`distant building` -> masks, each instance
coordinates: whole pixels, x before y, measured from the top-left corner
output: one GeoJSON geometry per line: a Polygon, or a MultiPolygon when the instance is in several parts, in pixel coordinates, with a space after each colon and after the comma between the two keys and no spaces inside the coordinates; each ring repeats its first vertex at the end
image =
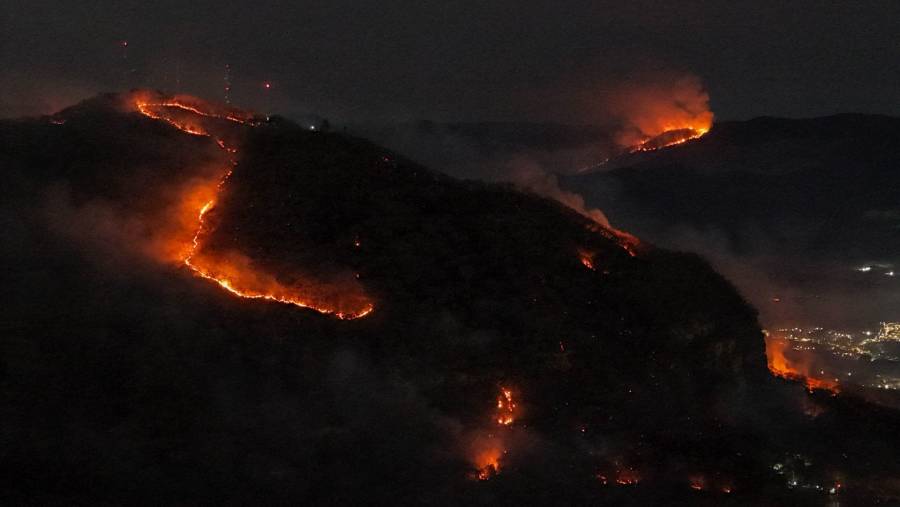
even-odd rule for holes
{"type": "Polygon", "coordinates": [[[900,322],[882,322],[877,338],[877,341],[900,341],[900,322]]]}

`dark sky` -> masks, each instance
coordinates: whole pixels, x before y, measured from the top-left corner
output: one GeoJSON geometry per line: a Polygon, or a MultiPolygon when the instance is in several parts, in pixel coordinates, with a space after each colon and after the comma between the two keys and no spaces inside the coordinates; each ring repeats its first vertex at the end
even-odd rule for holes
{"type": "Polygon", "coordinates": [[[199,0],[163,1],[96,1],[2,0],[0,4],[0,116],[45,112],[98,92],[133,85],[160,87],[220,98],[225,63],[233,67],[234,101],[245,106],[295,112],[312,110],[342,120],[431,118],[440,120],[537,119],[590,122],[574,93],[650,76],[686,72],[700,77],[710,93],[712,108],[719,118],[739,119],[762,115],[810,116],[849,111],[900,114],[900,1],[812,2],[558,1],[514,0],[446,1],[271,1],[239,2],[199,0]],[[124,64],[119,40],[128,40],[128,66],[124,64]],[[272,81],[271,97],[264,98],[260,83],[272,81]],[[125,68],[136,69],[130,78],[123,77],[125,68]]]}

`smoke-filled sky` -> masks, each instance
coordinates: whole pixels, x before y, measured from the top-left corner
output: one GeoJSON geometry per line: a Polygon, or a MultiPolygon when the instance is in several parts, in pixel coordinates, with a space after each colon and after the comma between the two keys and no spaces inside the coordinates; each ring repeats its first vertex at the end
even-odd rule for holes
{"type": "Polygon", "coordinates": [[[889,1],[835,2],[808,1],[776,2],[567,1],[505,0],[468,2],[336,0],[321,2],[271,0],[266,2],[89,0],[82,2],[32,0],[0,2],[0,117],[47,112],[97,92],[131,86],[150,86],[221,98],[225,64],[232,66],[233,101],[248,107],[293,112],[316,112],[344,121],[380,119],[491,120],[550,120],[596,124],[599,107],[589,104],[591,90],[622,86],[657,75],[687,72],[702,79],[718,119],[741,119],[762,115],[813,116],[846,111],[900,114],[900,3],[889,1]],[[264,81],[273,83],[266,98],[261,86],[264,81]],[[121,44],[128,40],[127,61],[121,44]]]}

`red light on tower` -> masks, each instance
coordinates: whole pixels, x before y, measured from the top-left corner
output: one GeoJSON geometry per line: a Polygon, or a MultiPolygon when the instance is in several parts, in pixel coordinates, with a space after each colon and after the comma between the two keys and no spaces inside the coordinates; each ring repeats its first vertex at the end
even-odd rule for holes
{"type": "Polygon", "coordinates": [[[271,88],[271,82],[265,81],[262,86],[264,92],[263,95],[264,105],[266,112],[266,120],[268,121],[270,117],[269,113],[271,110],[271,94],[268,92],[271,88]]]}

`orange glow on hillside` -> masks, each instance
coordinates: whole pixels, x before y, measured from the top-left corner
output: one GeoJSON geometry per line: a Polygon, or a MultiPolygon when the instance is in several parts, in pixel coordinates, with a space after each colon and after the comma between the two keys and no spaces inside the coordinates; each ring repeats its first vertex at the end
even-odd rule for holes
{"type": "Polygon", "coordinates": [[[480,480],[488,480],[499,473],[500,466],[499,461],[503,451],[498,447],[491,447],[484,450],[476,457],[475,462],[477,470],[477,478],[480,480]]]}
{"type": "MultiPolygon", "coordinates": [[[[274,301],[311,309],[343,319],[352,319],[366,316],[374,310],[374,305],[355,284],[316,283],[308,280],[297,280],[287,283],[256,268],[251,259],[237,252],[220,253],[203,251],[203,239],[208,233],[208,215],[216,207],[220,192],[232,174],[231,166],[238,164],[232,156],[238,151],[220,139],[215,139],[216,143],[229,157],[230,165],[218,181],[208,181],[194,185],[184,193],[184,206],[193,213],[193,234],[189,241],[176,246],[166,245],[167,255],[175,255],[198,276],[213,281],[226,290],[239,297],[274,301]]],[[[194,135],[212,137],[209,129],[203,122],[207,119],[215,119],[251,125],[252,115],[232,109],[217,111],[196,99],[179,97],[166,99],[137,94],[133,105],[144,116],[165,122],[184,132],[194,135]]],[[[174,237],[172,242],[177,244],[180,240],[174,237]]]]}
{"type": "Polygon", "coordinates": [[[823,376],[815,376],[812,366],[806,356],[799,351],[792,350],[788,358],[789,343],[787,340],[771,337],[766,337],[766,351],[768,368],[775,375],[789,380],[803,383],[810,392],[817,390],[826,390],[836,395],[840,390],[838,382],[832,379],[828,379],[823,376]]]}
{"type": "Polygon", "coordinates": [[[594,254],[582,249],[578,249],[578,254],[581,264],[585,267],[590,270],[595,270],[594,261],[593,262],[594,254]]]}
{"type": "Polygon", "coordinates": [[[193,97],[184,95],[169,97],[163,97],[146,92],[139,92],[134,95],[134,105],[141,113],[153,118],[169,122],[172,115],[173,110],[189,113],[198,116],[211,119],[226,120],[241,124],[253,124],[254,114],[231,107],[217,106],[193,97]]]}
{"type": "Polygon", "coordinates": [[[474,465],[474,472],[471,477],[478,480],[488,480],[499,474],[501,469],[501,459],[506,452],[506,447],[501,436],[491,434],[478,436],[471,443],[472,464],[474,465]]]}

